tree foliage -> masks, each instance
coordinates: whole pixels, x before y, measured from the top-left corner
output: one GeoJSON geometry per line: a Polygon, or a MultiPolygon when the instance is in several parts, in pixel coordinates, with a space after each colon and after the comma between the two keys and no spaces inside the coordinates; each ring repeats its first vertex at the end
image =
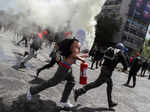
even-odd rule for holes
{"type": "Polygon", "coordinates": [[[145,41],[141,55],[149,60],[150,60],[150,40],[145,40],[145,41]]]}

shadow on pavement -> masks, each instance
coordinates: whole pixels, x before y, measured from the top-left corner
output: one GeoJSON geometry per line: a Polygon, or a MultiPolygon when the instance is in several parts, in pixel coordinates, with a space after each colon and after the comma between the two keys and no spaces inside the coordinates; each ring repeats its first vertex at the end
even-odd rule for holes
{"type": "Polygon", "coordinates": [[[57,106],[56,103],[50,100],[41,100],[39,96],[40,95],[34,96],[33,101],[30,102],[26,100],[25,95],[21,95],[23,96],[19,96],[16,101],[14,101],[11,107],[11,108],[10,112],[60,112],[60,110],[57,106]]]}
{"type": "Polygon", "coordinates": [[[36,78],[30,81],[29,82],[29,83],[34,84],[40,84],[44,82],[46,80],[44,80],[40,78],[38,78],[34,76],[36,78]]]}
{"type": "Polygon", "coordinates": [[[114,109],[110,109],[102,107],[97,108],[83,107],[84,108],[77,109],[74,111],[71,112],[101,112],[112,111],[110,112],[114,111],[112,112],[116,111],[114,109]]]}
{"type": "Polygon", "coordinates": [[[3,99],[4,98],[0,98],[0,112],[62,112],[62,109],[63,111],[64,112],[64,111],[75,112],[99,112],[114,111],[113,109],[111,110],[107,108],[92,108],[88,107],[78,108],[82,105],[76,105],[78,106],[71,108],[73,109],[67,110],[67,109],[65,110],[59,107],[57,105],[54,101],[50,100],[41,100],[39,95],[37,95],[33,96],[32,102],[31,100],[30,102],[26,100],[26,95],[22,95],[18,97],[17,98],[16,100],[12,102],[12,105],[8,106],[4,104],[3,99]]]}
{"type": "Polygon", "coordinates": [[[24,54],[17,52],[13,52],[15,55],[24,56],[24,54]]]}
{"type": "Polygon", "coordinates": [[[133,88],[135,88],[133,86],[129,85],[123,84],[124,87],[133,88]]]}
{"type": "Polygon", "coordinates": [[[9,112],[10,107],[4,104],[3,99],[4,98],[0,98],[0,112],[9,112]]]}

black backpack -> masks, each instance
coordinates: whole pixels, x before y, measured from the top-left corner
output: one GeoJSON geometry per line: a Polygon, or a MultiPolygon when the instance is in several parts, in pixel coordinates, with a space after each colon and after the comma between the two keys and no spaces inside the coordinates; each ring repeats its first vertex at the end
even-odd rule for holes
{"type": "Polygon", "coordinates": [[[142,64],[141,59],[140,57],[135,57],[133,60],[131,67],[131,70],[138,72],[142,64]]]}
{"type": "Polygon", "coordinates": [[[104,54],[104,59],[113,60],[115,59],[115,55],[114,48],[111,47],[107,48],[107,49],[104,54]]]}

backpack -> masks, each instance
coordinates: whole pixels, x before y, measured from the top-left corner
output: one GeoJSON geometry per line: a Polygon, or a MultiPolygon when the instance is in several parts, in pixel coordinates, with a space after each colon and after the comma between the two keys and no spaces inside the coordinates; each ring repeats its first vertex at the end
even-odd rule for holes
{"type": "Polygon", "coordinates": [[[104,54],[104,59],[113,60],[115,59],[115,52],[113,48],[111,47],[107,48],[107,49],[104,54]]]}
{"type": "Polygon", "coordinates": [[[138,72],[142,64],[141,59],[139,56],[134,58],[131,66],[131,70],[136,71],[134,72],[138,72]]]}

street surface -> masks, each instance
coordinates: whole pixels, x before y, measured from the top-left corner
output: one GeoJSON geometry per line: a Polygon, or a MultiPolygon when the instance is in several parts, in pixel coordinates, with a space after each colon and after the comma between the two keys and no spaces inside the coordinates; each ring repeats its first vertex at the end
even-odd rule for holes
{"type": "MultiPolygon", "coordinates": [[[[55,87],[46,90],[42,92],[38,95],[34,97],[32,102],[30,103],[25,100],[25,94],[28,89],[31,85],[35,85],[39,84],[45,80],[47,80],[53,76],[56,70],[57,65],[50,69],[41,72],[39,79],[35,79],[35,73],[37,68],[42,66],[47,63],[48,57],[50,51],[49,48],[43,48],[40,52],[38,56],[30,61],[27,65],[27,69],[22,69],[18,71],[11,67],[17,63],[22,57],[16,53],[23,53],[27,49],[21,46],[15,46],[11,36],[9,40],[8,35],[4,34],[0,34],[0,90],[0,112],[63,112],[63,110],[59,110],[57,106],[61,97],[63,90],[65,82],[63,82],[55,87]]],[[[113,92],[113,101],[118,102],[118,106],[114,108],[116,112],[150,112],[150,82],[148,79],[148,71],[145,78],[137,77],[137,84],[135,88],[130,88],[122,86],[126,81],[128,75],[124,73],[120,72],[116,69],[113,74],[113,85],[114,83],[113,92]]],[[[73,93],[69,98],[71,103],[77,106],[69,112],[104,112],[111,111],[106,108],[108,108],[107,103],[106,88],[106,84],[102,85],[102,86],[88,92],[84,95],[80,97],[76,104],[73,99],[73,93]]],[[[77,64],[73,66],[73,71],[77,82],[75,88],[83,87],[79,83],[80,68],[79,67],[80,63],[78,61],[77,64]]],[[[88,69],[88,82],[94,81],[98,76],[100,72],[100,68],[94,70],[88,69]]],[[[87,59],[90,68],[91,64],[90,59],[87,59]]]]}

